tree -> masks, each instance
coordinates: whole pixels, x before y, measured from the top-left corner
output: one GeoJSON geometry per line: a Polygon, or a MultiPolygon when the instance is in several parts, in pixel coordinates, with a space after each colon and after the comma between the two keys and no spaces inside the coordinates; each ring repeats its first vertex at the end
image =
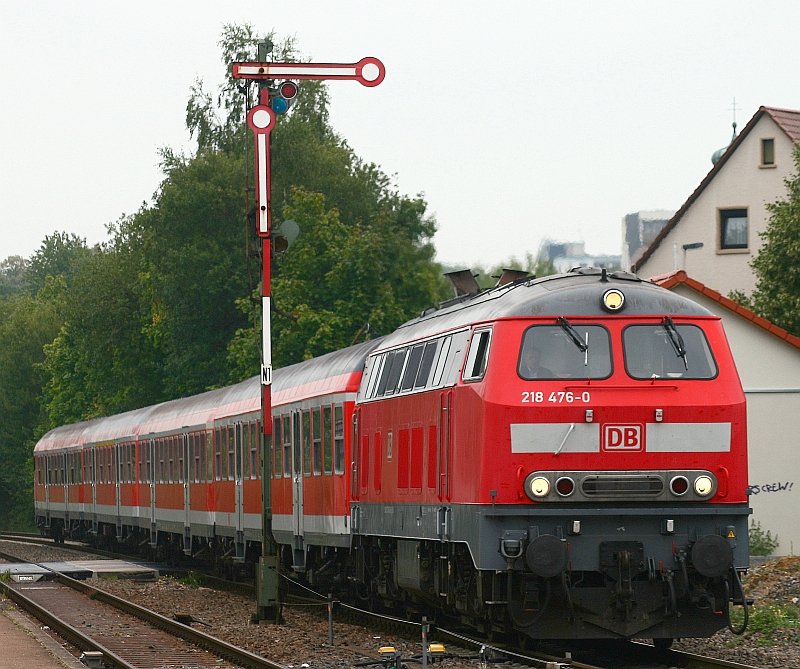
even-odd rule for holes
{"type": "Polygon", "coordinates": [[[53,342],[45,346],[45,360],[43,367],[47,374],[43,395],[48,427],[120,412],[165,399],[159,354],[147,335],[147,326],[151,311],[145,295],[141,276],[142,260],[138,247],[129,240],[123,243],[118,235],[113,242],[87,260],[75,276],[64,300],[65,322],[53,342]]]}
{"type": "MultiPolygon", "coordinates": [[[[430,261],[434,250],[427,241],[433,230],[423,223],[424,202],[400,199],[395,208],[387,207],[370,223],[345,223],[337,209],[329,208],[323,195],[295,188],[283,214],[300,224],[301,234],[286,255],[276,257],[277,272],[273,282],[274,310],[272,324],[274,366],[280,367],[389,332],[406,320],[436,302],[440,288],[439,266],[430,261]]],[[[239,331],[229,347],[229,363],[233,381],[253,375],[260,356],[260,304],[256,293],[251,300],[239,302],[252,325],[239,331]]]]}
{"type": "Polygon", "coordinates": [[[32,477],[31,455],[33,443],[38,434],[36,428],[41,422],[41,411],[39,398],[43,375],[40,366],[43,360],[43,346],[53,340],[63,320],[60,309],[66,288],[64,277],[50,277],[35,296],[20,294],[0,302],[0,414],[4,417],[0,423],[0,487],[0,527],[25,527],[31,515],[32,493],[31,485],[32,477]]]}
{"type": "Polygon", "coordinates": [[[21,292],[24,287],[24,280],[28,265],[28,261],[21,256],[15,255],[7,258],[0,263],[0,298],[6,297],[21,292]]]}
{"type": "Polygon", "coordinates": [[[30,293],[34,294],[43,288],[48,277],[64,276],[68,282],[91,252],[87,246],[85,240],[74,234],[69,234],[65,232],[55,232],[51,235],[46,236],[41,246],[33,255],[29,261],[25,273],[25,282],[30,293]]]}
{"type": "Polygon", "coordinates": [[[764,241],[757,255],[750,264],[757,278],[755,289],[750,297],[738,292],[732,293],[731,298],[753,310],[758,314],[795,335],[800,337],[800,144],[794,150],[795,173],[785,180],[787,193],[785,197],[767,205],[770,216],[766,229],[759,235],[764,241]]]}

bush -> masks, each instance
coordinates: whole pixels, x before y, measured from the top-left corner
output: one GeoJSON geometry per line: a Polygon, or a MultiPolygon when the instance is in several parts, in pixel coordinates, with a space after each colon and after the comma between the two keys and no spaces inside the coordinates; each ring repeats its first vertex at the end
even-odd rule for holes
{"type": "Polygon", "coordinates": [[[751,555],[762,556],[767,556],[772,554],[779,544],[779,540],[778,536],[772,537],[769,530],[763,531],[759,522],[752,521],[749,532],[749,551],[751,555]]]}

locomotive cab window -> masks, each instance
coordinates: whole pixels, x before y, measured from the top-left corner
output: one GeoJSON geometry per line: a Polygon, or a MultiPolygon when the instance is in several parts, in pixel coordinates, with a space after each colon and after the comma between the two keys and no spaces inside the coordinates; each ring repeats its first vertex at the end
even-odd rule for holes
{"type": "Polygon", "coordinates": [[[626,368],[629,375],[636,379],[670,378],[675,379],[711,379],[717,375],[717,367],[704,333],[697,325],[674,324],[670,318],[665,318],[660,324],[629,325],[623,332],[623,342],[626,368]]]}
{"type": "Polygon", "coordinates": [[[600,379],[609,377],[612,371],[609,334],[602,326],[571,323],[562,318],[563,322],[557,325],[535,325],[527,329],[523,336],[517,369],[519,376],[525,380],[542,379],[552,380],[567,379],[600,379]]]}
{"type": "Polygon", "coordinates": [[[463,381],[474,381],[482,379],[486,370],[491,333],[490,329],[476,330],[473,335],[467,357],[467,362],[464,370],[463,377],[463,381]]]}

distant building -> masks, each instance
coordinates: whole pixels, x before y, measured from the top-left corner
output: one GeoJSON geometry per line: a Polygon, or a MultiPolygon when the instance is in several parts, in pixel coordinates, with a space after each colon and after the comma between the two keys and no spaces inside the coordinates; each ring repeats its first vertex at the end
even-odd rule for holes
{"type": "Polygon", "coordinates": [[[765,205],[787,196],[785,181],[794,171],[793,150],[800,141],[800,111],[762,106],[727,147],[716,152],[712,158],[713,167],[668,223],[632,265],[633,271],[644,277],[663,274],[681,269],[689,272],[693,278],[725,295],[735,290],[750,294],[755,286],[755,277],[750,264],[761,248],[762,242],[760,235],[767,227],[769,215],[765,205]]]}
{"type": "Polygon", "coordinates": [[[609,270],[620,269],[620,255],[595,255],[587,254],[585,250],[585,242],[561,242],[545,239],[540,244],[537,256],[538,259],[552,262],[557,272],[565,272],[575,267],[584,266],[591,266],[605,268],[609,270]]]}
{"type": "Polygon", "coordinates": [[[626,270],[630,270],[631,266],[638,261],[641,256],[676,212],[664,210],[654,210],[652,211],[640,211],[628,214],[622,218],[622,252],[621,267],[626,270]]]}

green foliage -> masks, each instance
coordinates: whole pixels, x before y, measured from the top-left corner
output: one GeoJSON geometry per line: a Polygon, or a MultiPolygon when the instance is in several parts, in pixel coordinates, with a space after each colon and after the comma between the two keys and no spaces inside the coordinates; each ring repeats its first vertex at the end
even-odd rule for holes
{"type": "Polygon", "coordinates": [[[69,282],[82,263],[91,254],[91,250],[87,248],[85,241],[75,235],[64,232],[54,232],[51,236],[46,236],[41,246],[30,259],[24,273],[25,281],[30,293],[34,294],[43,288],[48,278],[62,276],[69,282]]]}
{"type": "MultiPolygon", "coordinates": [[[[438,266],[431,262],[432,248],[425,242],[433,230],[422,220],[425,205],[418,201],[403,201],[395,208],[386,206],[369,226],[362,223],[344,224],[337,209],[328,209],[323,195],[295,189],[283,215],[301,225],[301,234],[289,251],[276,259],[276,274],[273,284],[273,363],[279,368],[389,331],[435,301],[438,289],[438,266]],[[398,220],[410,219],[407,225],[397,225],[398,220]]],[[[229,363],[235,376],[251,375],[258,356],[260,322],[258,296],[254,294],[251,300],[238,302],[252,325],[239,331],[229,347],[229,363]]]]}
{"type": "Polygon", "coordinates": [[[786,197],[766,206],[771,215],[766,228],[760,235],[764,243],[751,264],[756,277],[756,286],[751,296],[746,296],[740,292],[730,294],[733,299],[795,335],[800,336],[800,144],[794,152],[795,173],[784,181],[788,192],[786,197]]]}
{"type": "Polygon", "coordinates": [[[43,346],[55,337],[62,323],[61,305],[66,287],[64,277],[50,278],[36,295],[21,294],[0,302],[0,415],[4,416],[0,424],[0,490],[0,528],[26,528],[31,518],[32,478],[31,449],[36,436],[34,429],[40,422],[41,411],[39,397],[42,380],[40,365],[43,360],[43,346]]]}
{"type": "Polygon", "coordinates": [[[751,555],[762,556],[771,555],[780,543],[777,534],[774,538],[769,530],[764,531],[761,527],[760,522],[752,521],[750,526],[748,535],[749,539],[749,551],[751,555]]]}
{"type": "Polygon", "coordinates": [[[203,576],[201,573],[194,571],[189,571],[186,575],[178,579],[180,583],[191,588],[198,588],[203,586],[203,576]]]}
{"type": "MultiPolygon", "coordinates": [[[[740,645],[755,641],[756,645],[768,647],[788,638],[800,643],[800,606],[790,601],[783,603],[771,603],[761,604],[757,602],[750,607],[747,631],[744,637],[737,637],[731,645],[740,645]]],[[[731,610],[731,621],[734,626],[741,626],[744,618],[744,611],[740,606],[731,610]]]]}
{"type": "Polygon", "coordinates": [[[24,288],[24,279],[28,265],[28,261],[20,256],[11,256],[0,262],[0,299],[22,292],[24,288]]]}

